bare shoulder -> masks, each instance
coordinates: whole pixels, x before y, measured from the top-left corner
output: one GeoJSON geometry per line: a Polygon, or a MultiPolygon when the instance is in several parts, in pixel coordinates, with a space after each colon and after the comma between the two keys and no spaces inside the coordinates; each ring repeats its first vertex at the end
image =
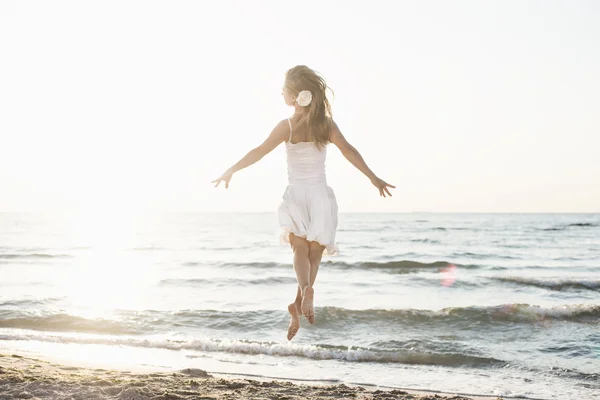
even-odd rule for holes
{"type": "Polygon", "coordinates": [[[276,128],[279,128],[283,130],[287,130],[289,133],[290,127],[290,122],[288,118],[281,120],[276,126],[276,128]]]}
{"type": "Polygon", "coordinates": [[[290,130],[289,123],[287,119],[283,119],[276,124],[272,131],[270,135],[271,138],[276,139],[286,140],[289,136],[290,130]]]}
{"type": "Polygon", "coordinates": [[[336,120],[331,119],[330,122],[330,135],[336,134],[340,134],[341,133],[340,129],[335,121],[336,120]]]}
{"type": "Polygon", "coordinates": [[[331,121],[330,136],[329,138],[331,143],[332,143],[339,147],[344,145],[346,142],[346,140],[343,135],[339,127],[336,122],[332,119],[331,121]]]}
{"type": "Polygon", "coordinates": [[[289,136],[289,127],[287,119],[284,119],[277,123],[263,143],[261,147],[270,151],[279,144],[287,140],[289,136]]]}

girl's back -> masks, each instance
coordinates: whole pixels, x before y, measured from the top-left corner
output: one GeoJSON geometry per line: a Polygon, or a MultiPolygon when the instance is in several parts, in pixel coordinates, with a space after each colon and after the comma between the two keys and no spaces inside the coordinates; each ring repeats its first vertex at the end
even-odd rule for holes
{"type": "Polygon", "coordinates": [[[313,141],[303,141],[293,142],[294,138],[292,124],[289,118],[290,136],[286,143],[287,164],[288,172],[288,180],[289,184],[327,184],[325,172],[326,147],[318,148],[313,141]]]}

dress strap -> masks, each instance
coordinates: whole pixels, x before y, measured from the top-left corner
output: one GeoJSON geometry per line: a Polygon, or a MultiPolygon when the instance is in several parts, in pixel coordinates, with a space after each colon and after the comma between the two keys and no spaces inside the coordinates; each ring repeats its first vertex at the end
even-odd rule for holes
{"type": "Polygon", "coordinates": [[[288,117],[288,122],[290,129],[290,135],[288,141],[289,142],[291,142],[292,134],[292,125],[290,120],[288,117]]]}

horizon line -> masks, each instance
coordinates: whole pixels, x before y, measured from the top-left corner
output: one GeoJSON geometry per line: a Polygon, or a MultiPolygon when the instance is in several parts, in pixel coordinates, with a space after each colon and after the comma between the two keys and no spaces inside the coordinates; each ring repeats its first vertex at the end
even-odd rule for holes
{"type": "MultiPolygon", "coordinates": [[[[533,215],[538,214],[543,214],[547,215],[552,214],[592,214],[590,215],[600,214],[600,211],[340,211],[339,214],[505,214],[529,214],[533,215]]],[[[233,214],[276,214],[276,211],[192,211],[153,210],[138,212],[141,214],[233,214]]],[[[28,211],[0,211],[0,214],[56,214],[79,213],[83,210],[28,211]]],[[[136,214],[136,211],[126,210],[112,210],[112,212],[119,213],[125,212],[131,214],[136,214]]],[[[85,210],[85,212],[93,211],[95,210],[85,210]]],[[[104,210],[98,210],[99,214],[104,210]]]]}

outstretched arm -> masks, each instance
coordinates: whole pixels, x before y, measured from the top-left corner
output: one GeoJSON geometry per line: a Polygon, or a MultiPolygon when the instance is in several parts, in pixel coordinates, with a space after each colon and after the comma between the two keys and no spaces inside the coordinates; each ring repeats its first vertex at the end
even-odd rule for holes
{"type": "Polygon", "coordinates": [[[235,164],[222,174],[222,176],[211,182],[215,183],[215,187],[219,185],[222,181],[225,182],[225,187],[228,188],[230,179],[234,173],[251,165],[257,162],[274,149],[282,142],[286,140],[289,134],[289,127],[285,119],[277,124],[268,137],[262,144],[251,150],[241,159],[235,164]]]}
{"type": "Polygon", "coordinates": [[[387,183],[375,175],[368,166],[361,155],[356,148],[347,141],[335,122],[333,122],[333,126],[330,135],[330,141],[338,147],[343,155],[348,161],[369,178],[372,184],[377,187],[380,193],[380,196],[386,197],[386,194],[392,196],[388,188],[395,188],[395,186],[387,183]]]}

